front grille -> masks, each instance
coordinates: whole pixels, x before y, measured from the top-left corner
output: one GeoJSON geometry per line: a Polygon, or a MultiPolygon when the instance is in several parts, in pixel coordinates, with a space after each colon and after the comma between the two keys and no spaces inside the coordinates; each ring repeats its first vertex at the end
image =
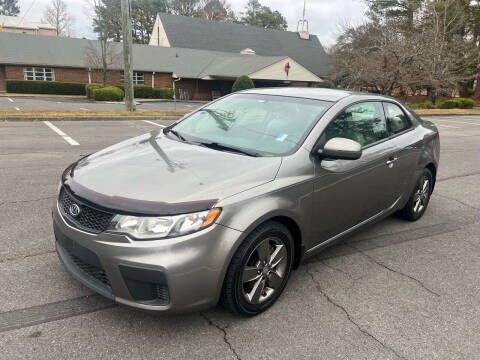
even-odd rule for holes
{"type": "Polygon", "coordinates": [[[72,223],[77,227],[84,230],[95,233],[99,233],[103,231],[107,228],[114,216],[114,214],[99,210],[87,205],[71,196],[64,188],[62,188],[59,197],[59,203],[62,214],[72,223]],[[70,208],[73,204],[77,204],[80,209],[80,214],[75,217],[71,215],[70,208]]]}

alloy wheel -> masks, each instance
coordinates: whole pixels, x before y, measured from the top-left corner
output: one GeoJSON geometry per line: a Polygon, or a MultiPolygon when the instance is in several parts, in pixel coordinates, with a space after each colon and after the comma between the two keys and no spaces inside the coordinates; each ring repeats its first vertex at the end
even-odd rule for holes
{"type": "Polygon", "coordinates": [[[287,250],[285,245],[278,237],[269,237],[260,242],[257,246],[251,253],[243,269],[242,276],[241,287],[242,293],[246,301],[251,304],[261,304],[271,297],[282,285],[287,269],[287,250]]]}
{"type": "Polygon", "coordinates": [[[429,199],[430,193],[430,180],[428,176],[424,175],[418,185],[416,190],[414,199],[413,204],[413,211],[418,214],[422,212],[423,210],[427,205],[429,199]]]}

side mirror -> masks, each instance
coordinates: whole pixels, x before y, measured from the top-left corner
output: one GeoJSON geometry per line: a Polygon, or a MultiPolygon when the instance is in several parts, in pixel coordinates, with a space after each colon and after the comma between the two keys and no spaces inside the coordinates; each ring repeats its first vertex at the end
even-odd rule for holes
{"type": "Polygon", "coordinates": [[[325,158],[335,159],[350,160],[355,160],[360,158],[362,154],[362,146],[356,141],[344,138],[333,138],[328,140],[323,149],[318,149],[318,154],[325,158]]]}

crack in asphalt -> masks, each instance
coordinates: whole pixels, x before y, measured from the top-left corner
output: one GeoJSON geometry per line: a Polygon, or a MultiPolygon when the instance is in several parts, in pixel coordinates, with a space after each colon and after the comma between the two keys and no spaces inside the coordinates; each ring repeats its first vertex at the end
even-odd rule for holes
{"type": "Polygon", "coordinates": [[[372,339],[383,347],[383,348],[388,350],[394,354],[397,358],[401,359],[406,360],[406,358],[400,355],[397,351],[386,344],[379,339],[367,330],[363,328],[360,324],[355,321],[345,307],[340,304],[336,302],[323,290],[321,286],[317,280],[315,280],[314,274],[310,270],[308,262],[306,265],[306,272],[311,278],[316,288],[320,293],[330,304],[339,309],[343,312],[349,321],[363,334],[368,337],[372,339]]]}
{"type": "Polygon", "coordinates": [[[5,263],[10,261],[21,260],[28,258],[33,257],[50,254],[57,252],[54,250],[49,250],[51,251],[47,251],[39,253],[23,255],[15,256],[17,257],[7,258],[3,260],[0,260],[0,264],[5,263]]]}
{"type": "Polygon", "coordinates": [[[412,276],[392,268],[368,254],[364,251],[356,247],[349,244],[345,244],[345,245],[354,249],[374,263],[392,272],[402,276],[410,279],[414,281],[418,284],[424,289],[431,294],[437,297],[440,297],[440,294],[429,288],[421,281],[412,276]]]}
{"type": "Polygon", "coordinates": [[[21,203],[27,203],[40,201],[44,200],[53,199],[57,197],[55,196],[47,196],[49,197],[37,198],[39,199],[26,200],[8,201],[7,201],[0,203],[0,207],[6,205],[16,204],[21,203]]]}
{"type": "MultiPolygon", "coordinates": [[[[447,222],[420,227],[413,230],[407,230],[391,233],[382,234],[358,239],[346,240],[333,245],[330,249],[338,249],[343,248],[342,254],[333,254],[327,250],[316,255],[320,260],[332,259],[345,256],[350,254],[354,254],[359,252],[356,248],[347,245],[362,242],[368,246],[368,250],[372,250],[380,248],[385,248],[408,242],[416,241],[428,237],[451,233],[460,230],[462,227],[455,226],[447,222]],[[390,241],[381,244],[377,244],[384,238],[390,241]],[[376,241],[377,243],[372,246],[370,243],[376,241]],[[392,241],[393,239],[397,239],[397,241],[392,241]],[[348,247],[351,250],[347,250],[348,247]]],[[[473,224],[477,222],[472,222],[473,224]]]]}
{"type": "Polygon", "coordinates": [[[203,312],[199,314],[207,321],[210,326],[213,326],[219,330],[223,333],[223,340],[237,360],[241,360],[241,358],[238,354],[233,346],[229,341],[228,339],[228,335],[226,329],[227,329],[229,325],[222,327],[211,319],[204,313],[203,312]]]}
{"type": "Polygon", "coordinates": [[[315,259],[318,261],[323,265],[326,267],[331,269],[337,272],[339,272],[345,275],[350,278],[350,279],[355,281],[359,279],[354,278],[351,274],[341,269],[336,267],[329,264],[324,260],[319,258],[318,254],[317,256],[316,254],[315,259]]]}
{"type": "Polygon", "coordinates": [[[475,210],[478,211],[480,211],[480,208],[473,206],[462,201],[445,195],[438,193],[438,191],[433,194],[434,195],[450,200],[457,202],[460,204],[475,210]]]}

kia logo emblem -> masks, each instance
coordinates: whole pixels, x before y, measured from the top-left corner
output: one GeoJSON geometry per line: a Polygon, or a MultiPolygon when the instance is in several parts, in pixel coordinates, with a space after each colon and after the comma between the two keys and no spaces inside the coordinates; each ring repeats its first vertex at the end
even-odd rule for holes
{"type": "Polygon", "coordinates": [[[81,211],[80,207],[76,204],[71,204],[69,207],[69,212],[71,216],[76,217],[80,215],[81,211]]]}

